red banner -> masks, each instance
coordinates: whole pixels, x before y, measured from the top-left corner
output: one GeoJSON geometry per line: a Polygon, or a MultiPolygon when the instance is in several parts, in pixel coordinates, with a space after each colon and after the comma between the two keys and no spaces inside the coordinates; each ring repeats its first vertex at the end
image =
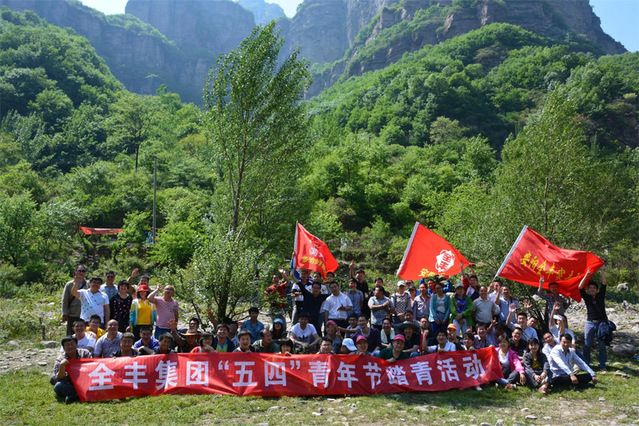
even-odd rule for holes
{"type": "Polygon", "coordinates": [[[496,275],[508,279],[532,286],[537,287],[539,283],[540,277],[544,277],[544,288],[548,288],[549,283],[554,282],[558,283],[560,293],[577,301],[582,301],[578,288],[580,282],[588,269],[593,274],[604,264],[603,260],[591,252],[571,250],[560,248],[552,244],[542,236],[525,225],[496,275]]]}
{"type": "Polygon", "coordinates": [[[455,275],[461,272],[463,266],[467,266],[470,264],[461,253],[453,247],[450,243],[440,236],[432,231],[426,228],[418,222],[416,222],[399,268],[397,274],[400,278],[408,280],[416,280],[427,277],[437,275],[445,275],[450,276],[455,275]]]}
{"type": "Polygon", "coordinates": [[[324,278],[327,272],[333,272],[337,270],[339,265],[326,244],[321,240],[308,232],[301,224],[297,223],[296,227],[294,247],[294,267],[320,272],[324,278]]]}
{"type": "Polygon", "coordinates": [[[166,394],[211,394],[272,396],[363,395],[385,393],[440,391],[473,387],[494,381],[503,376],[495,348],[485,348],[475,351],[436,353],[391,363],[371,356],[355,355],[296,355],[290,356],[256,353],[240,353],[176,354],[105,359],[85,359],[71,360],[67,370],[81,401],[93,401],[166,394]]]}
{"type": "Polygon", "coordinates": [[[82,233],[86,235],[116,235],[119,233],[123,232],[123,228],[93,228],[81,226],[79,228],[82,233]]]}

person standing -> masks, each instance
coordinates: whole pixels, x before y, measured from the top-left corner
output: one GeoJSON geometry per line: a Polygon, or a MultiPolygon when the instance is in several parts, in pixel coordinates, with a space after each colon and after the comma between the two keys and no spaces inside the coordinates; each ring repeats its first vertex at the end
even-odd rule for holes
{"type": "Polygon", "coordinates": [[[153,298],[158,288],[151,293],[147,284],[139,284],[137,291],[137,298],[132,301],[129,322],[130,323],[129,327],[133,332],[135,339],[139,339],[140,335],[140,328],[144,326],[148,327],[152,329],[156,319],[156,313],[155,306],[148,300],[149,296],[153,298]]]}
{"type": "Polygon", "coordinates": [[[67,322],[67,326],[66,335],[73,335],[73,323],[80,319],[81,311],[81,300],[71,295],[71,290],[76,282],[78,289],[87,289],[86,275],[87,269],[84,265],[81,264],[76,267],[73,279],[67,282],[64,287],[61,301],[62,309],[62,319],[67,322]]]}
{"type": "Polygon", "coordinates": [[[109,317],[109,302],[106,295],[99,290],[102,283],[102,279],[98,276],[91,278],[89,285],[89,289],[78,289],[79,283],[74,281],[71,291],[72,296],[80,300],[81,304],[81,311],[80,316],[83,320],[88,322],[94,314],[100,317],[101,326],[105,324],[109,317]]]}
{"type": "Polygon", "coordinates": [[[162,298],[155,296],[149,297],[149,301],[155,305],[156,311],[157,321],[154,336],[157,340],[163,334],[172,332],[169,324],[172,319],[178,322],[179,312],[179,306],[176,300],[172,299],[175,293],[175,288],[171,285],[167,285],[164,289],[162,298]]]}
{"type": "Polygon", "coordinates": [[[114,285],[115,279],[115,271],[108,271],[106,274],[106,283],[101,286],[100,290],[106,295],[108,300],[111,300],[118,292],[118,288],[114,285]]]}
{"type": "Polygon", "coordinates": [[[117,320],[120,333],[121,332],[126,332],[126,330],[129,325],[130,310],[133,299],[129,291],[129,283],[125,280],[123,280],[118,283],[118,292],[114,297],[110,299],[110,313],[111,319],[117,320]]]}
{"type": "Polygon", "coordinates": [[[339,285],[335,281],[330,284],[331,295],[324,301],[320,312],[326,312],[326,320],[332,320],[340,327],[346,328],[348,325],[347,319],[350,313],[353,309],[352,302],[348,296],[341,292],[339,285]]]}
{"type": "Polygon", "coordinates": [[[584,344],[583,353],[586,364],[591,365],[591,351],[596,342],[598,347],[598,359],[600,371],[605,372],[606,368],[607,356],[606,344],[600,339],[598,339],[600,328],[603,323],[608,321],[605,305],[605,299],[607,286],[607,282],[605,272],[602,267],[601,280],[601,285],[591,281],[586,287],[586,283],[591,274],[590,270],[587,270],[578,287],[587,309],[587,318],[584,330],[584,344]]]}

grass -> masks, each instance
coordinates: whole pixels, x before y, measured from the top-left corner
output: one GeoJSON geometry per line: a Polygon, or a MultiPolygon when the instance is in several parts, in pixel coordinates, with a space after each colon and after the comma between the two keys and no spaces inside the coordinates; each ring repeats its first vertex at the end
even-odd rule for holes
{"type": "Polygon", "coordinates": [[[544,396],[523,387],[511,392],[489,386],[482,392],[471,390],[434,393],[378,395],[365,397],[269,398],[198,395],[171,395],[96,403],[66,405],[55,400],[52,389],[48,382],[48,372],[36,369],[26,370],[0,375],[0,424],[47,424],[84,425],[97,419],[103,424],[267,424],[271,425],[290,424],[432,424],[438,422],[449,424],[478,424],[484,422],[494,424],[500,420],[505,424],[569,424],[636,423],[639,418],[639,367],[618,364],[630,377],[626,378],[610,373],[601,377],[598,386],[579,392],[565,391],[544,396]]]}

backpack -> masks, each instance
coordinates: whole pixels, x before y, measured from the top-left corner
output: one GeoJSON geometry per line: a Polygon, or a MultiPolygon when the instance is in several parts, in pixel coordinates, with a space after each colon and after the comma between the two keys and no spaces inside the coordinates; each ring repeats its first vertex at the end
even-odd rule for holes
{"type": "Polygon", "coordinates": [[[600,322],[597,331],[597,337],[599,341],[606,345],[610,345],[613,339],[613,333],[617,328],[615,323],[606,319],[605,321],[600,322]]]}

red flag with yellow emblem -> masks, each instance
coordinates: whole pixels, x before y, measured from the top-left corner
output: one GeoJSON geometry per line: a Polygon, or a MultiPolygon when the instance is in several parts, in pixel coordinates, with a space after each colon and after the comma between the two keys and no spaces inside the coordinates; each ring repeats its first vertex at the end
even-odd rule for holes
{"type": "Polygon", "coordinates": [[[578,286],[588,269],[593,274],[604,264],[603,260],[591,252],[565,249],[555,246],[541,235],[525,225],[501,266],[496,275],[508,279],[524,284],[537,287],[542,276],[544,277],[544,288],[548,288],[549,283],[555,282],[559,285],[559,293],[581,302],[578,286]]]}
{"type": "Polygon", "coordinates": [[[325,277],[327,272],[333,272],[337,270],[339,265],[326,244],[321,240],[307,231],[299,222],[296,226],[294,249],[294,267],[319,272],[325,277]]]}
{"type": "Polygon", "coordinates": [[[436,275],[446,275],[451,276],[460,273],[463,267],[470,265],[465,257],[446,240],[432,231],[428,229],[418,222],[416,222],[399,268],[397,272],[397,276],[406,280],[416,280],[436,275]]]}

